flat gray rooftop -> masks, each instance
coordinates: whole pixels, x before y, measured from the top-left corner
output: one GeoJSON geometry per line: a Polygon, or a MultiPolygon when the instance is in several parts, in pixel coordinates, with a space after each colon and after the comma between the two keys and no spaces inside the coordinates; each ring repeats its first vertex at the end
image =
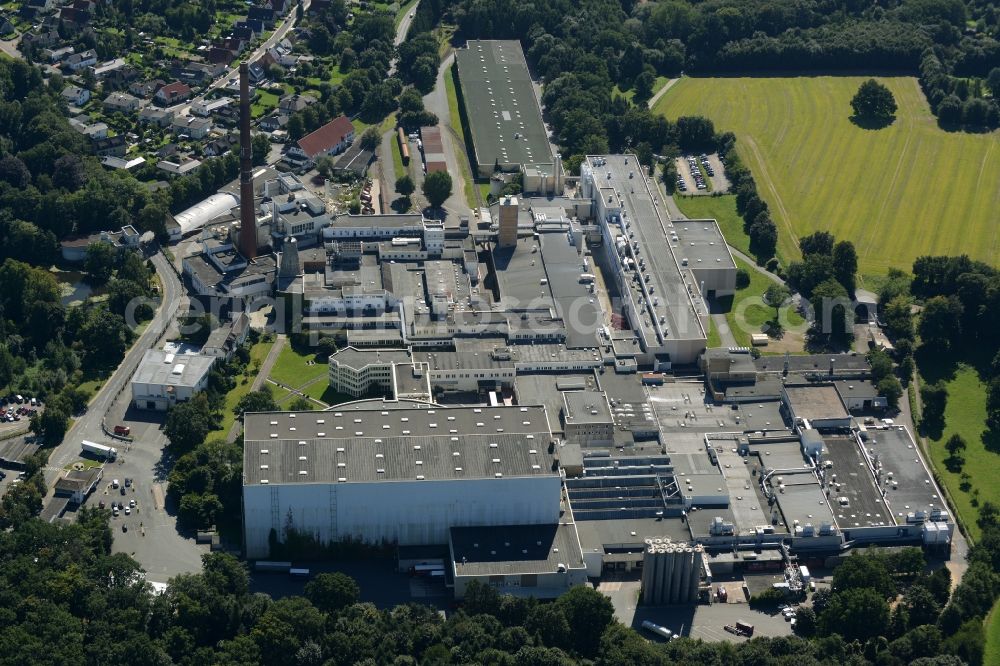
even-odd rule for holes
{"type": "Polygon", "coordinates": [[[893,519],[899,524],[905,524],[907,512],[947,509],[947,505],[938,494],[938,490],[925,466],[913,440],[907,430],[898,425],[881,430],[868,429],[869,441],[865,445],[875,450],[883,467],[883,486],[893,519]],[[891,482],[884,482],[890,472],[896,484],[895,488],[891,482]]]}
{"type": "Polygon", "coordinates": [[[860,448],[853,436],[825,436],[824,441],[824,459],[833,463],[832,467],[826,470],[828,482],[841,484],[838,490],[835,485],[830,489],[830,504],[836,516],[838,526],[843,530],[880,524],[893,525],[891,513],[875,484],[871,469],[860,448]],[[842,497],[847,498],[848,505],[842,505],[838,499],[842,497]]]}
{"type": "Polygon", "coordinates": [[[820,374],[829,373],[832,361],[835,374],[865,372],[871,370],[864,355],[854,352],[846,354],[824,354],[802,355],[772,356],[762,356],[755,361],[758,370],[765,372],[782,372],[787,363],[790,373],[820,374]]]}
{"type": "Polygon", "coordinates": [[[545,373],[518,373],[516,380],[517,401],[524,404],[537,404],[545,406],[548,414],[553,415],[551,425],[555,431],[562,432],[561,420],[555,417],[563,407],[562,390],[559,386],[578,386],[591,389],[596,388],[593,372],[569,375],[545,373]]]}
{"type": "Polygon", "coordinates": [[[542,259],[547,277],[551,294],[556,306],[556,311],[562,318],[566,327],[566,344],[570,347],[593,347],[597,345],[597,328],[603,324],[603,317],[596,296],[589,293],[587,286],[580,281],[581,274],[591,272],[583,269],[584,256],[578,252],[578,248],[570,245],[565,231],[540,234],[539,241],[542,259]]]}
{"type": "Polygon", "coordinates": [[[156,349],[151,349],[146,352],[132,379],[132,383],[192,387],[198,384],[208,372],[215,361],[215,357],[198,354],[174,354],[156,349]]]}
{"type": "Polygon", "coordinates": [[[642,325],[647,329],[654,329],[663,334],[663,339],[705,339],[706,333],[696,310],[695,301],[703,307],[697,285],[693,284],[689,273],[682,270],[680,263],[681,257],[677,257],[668,239],[669,221],[662,218],[642,171],[634,156],[610,155],[606,156],[588,156],[589,166],[592,170],[596,186],[601,189],[601,196],[614,196],[625,214],[623,218],[628,224],[628,241],[638,244],[638,258],[645,261],[644,276],[649,276],[649,282],[641,286],[637,283],[629,282],[633,287],[624,297],[632,298],[639,304],[645,302],[647,314],[656,320],[642,325]],[[662,325],[657,323],[661,317],[665,319],[662,325]]]}
{"type": "Polygon", "coordinates": [[[329,357],[341,365],[358,370],[369,365],[381,365],[393,363],[411,363],[410,355],[406,350],[392,349],[359,349],[352,347],[344,347],[329,357]]]}
{"type": "Polygon", "coordinates": [[[485,41],[469,40],[465,48],[456,51],[456,61],[466,113],[471,129],[476,163],[479,170],[492,170],[497,162],[502,166],[553,162],[546,131],[537,102],[523,52],[518,41],[494,40],[485,41]]]}
{"type": "Polygon", "coordinates": [[[645,537],[667,537],[676,542],[686,542],[691,539],[691,535],[684,523],[679,518],[637,518],[606,520],[582,520],[576,524],[584,552],[592,552],[596,547],[610,551],[630,549],[635,550],[643,549],[645,537]]]}
{"type": "Polygon", "coordinates": [[[774,487],[776,500],[789,532],[793,534],[795,525],[804,526],[808,524],[813,526],[818,532],[823,523],[834,524],[834,516],[827,498],[812,475],[803,473],[793,476],[801,478],[794,484],[788,475],[784,476],[786,486],[784,492],[779,492],[772,476],[772,486],[774,487]]]}
{"type": "Polygon", "coordinates": [[[532,243],[525,240],[513,247],[504,248],[494,247],[493,257],[502,305],[506,311],[519,311],[548,309],[554,306],[552,295],[541,254],[532,251],[532,243]]]}
{"type": "Polygon", "coordinates": [[[785,391],[790,406],[796,418],[803,418],[810,421],[829,419],[846,419],[850,416],[836,388],[831,385],[809,385],[805,386],[786,386],[785,391]]]}
{"type": "Polygon", "coordinates": [[[712,219],[700,220],[672,220],[673,230],[677,235],[678,256],[688,259],[688,267],[694,269],[710,269],[735,268],[735,263],[729,250],[723,235],[716,220],[712,219]]]}
{"type": "Polygon", "coordinates": [[[584,566],[583,558],[576,528],[572,522],[559,524],[476,527],[454,527],[450,529],[451,551],[457,576],[517,575],[522,574],[549,574],[557,572],[559,566],[578,569],[584,566]]]}
{"type": "Polygon", "coordinates": [[[359,409],[339,411],[247,413],[244,418],[244,484],[367,482],[411,480],[491,479],[497,476],[546,476],[556,474],[548,448],[550,436],[544,407],[407,407],[395,409],[359,409]]]}
{"type": "Polygon", "coordinates": [[[600,391],[585,390],[587,391],[563,391],[564,406],[563,411],[566,422],[575,424],[596,423],[609,423],[613,420],[606,394],[600,391]]]}

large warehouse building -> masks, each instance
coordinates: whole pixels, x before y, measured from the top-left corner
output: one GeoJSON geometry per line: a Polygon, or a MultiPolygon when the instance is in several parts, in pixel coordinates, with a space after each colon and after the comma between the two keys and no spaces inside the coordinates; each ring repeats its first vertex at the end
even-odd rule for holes
{"type": "Polygon", "coordinates": [[[472,132],[474,169],[478,178],[489,178],[498,166],[501,171],[519,171],[526,165],[552,167],[554,160],[523,52],[518,41],[508,40],[470,40],[465,48],[456,51],[456,62],[466,118],[472,132]]]}
{"type": "Polygon", "coordinates": [[[403,545],[447,544],[451,527],[558,524],[560,517],[561,476],[544,407],[537,406],[445,408],[422,402],[369,400],[337,406],[337,411],[248,413],[244,420],[244,521],[246,554],[249,559],[268,558],[270,533],[283,540],[289,527],[325,542],[350,539],[371,543],[385,542],[403,545]]]}

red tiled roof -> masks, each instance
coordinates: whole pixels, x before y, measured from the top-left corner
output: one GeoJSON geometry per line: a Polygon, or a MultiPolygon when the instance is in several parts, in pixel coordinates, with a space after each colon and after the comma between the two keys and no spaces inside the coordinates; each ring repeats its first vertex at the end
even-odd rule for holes
{"type": "Polygon", "coordinates": [[[354,131],[351,121],[345,116],[341,116],[303,137],[298,142],[299,148],[311,158],[328,151],[343,141],[346,136],[354,131]]]}
{"type": "Polygon", "coordinates": [[[169,100],[174,95],[190,94],[191,90],[190,87],[182,82],[177,81],[163,86],[156,92],[169,100]]]}

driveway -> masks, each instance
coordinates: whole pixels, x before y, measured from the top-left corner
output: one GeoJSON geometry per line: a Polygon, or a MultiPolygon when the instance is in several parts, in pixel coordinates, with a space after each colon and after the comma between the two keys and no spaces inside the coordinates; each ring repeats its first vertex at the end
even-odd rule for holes
{"type": "Polygon", "coordinates": [[[53,449],[45,473],[47,483],[51,489],[65,467],[81,457],[81,440],[112,444],[122,450],[122,444],[105,435],[101,425],[105,416],[123,394],[127,401],[129,394],[129,381],[146,351],[154,346],[165,326],[169,325],[174,319],[183,295],[183,290],[179,278],[161,252],[153,255],[152,260],[162,286],[162,302],[153,319],[139,338],[127,352],[120,365],[92,399],[85,413],[75,420],[60,445],[53,449]]]}
{"type": "MultiPolygon", "coordinates": [[[[454,128],[461,123],[460,118],[451,118],[449,109],[444,77],[451,75],[450,68],[454,60],[454,53],[445,58],[440,67],[434,90],[424,97],[425,108],[438,116],[442,130],[441,134],[447,169],[453,180],[452,194],[446,201],[443,206],[447,214],[446,225],[457,227],[461,216],[471,216],[472,211],[464,197],[465,178],[463,172],[459,167],[459,159],[464,160],[469,172],[467,153],[454,128]]],[[[419,155],[411,155],[411,159],[419,159],[419,155]]]]}

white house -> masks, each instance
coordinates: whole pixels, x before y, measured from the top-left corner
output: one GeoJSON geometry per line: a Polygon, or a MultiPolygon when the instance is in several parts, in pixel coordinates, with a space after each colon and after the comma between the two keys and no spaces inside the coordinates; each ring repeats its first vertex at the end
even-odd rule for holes
{"type": "Polygon", "coordinates": [[[136,408],[163,411],[176,404],[188,401],[207,386],[209,372],[215,360],[215,356],[207,356],[200,354],[173,354],[157,348],[146,352],[131,381],[132,401],[136,408]]]}

